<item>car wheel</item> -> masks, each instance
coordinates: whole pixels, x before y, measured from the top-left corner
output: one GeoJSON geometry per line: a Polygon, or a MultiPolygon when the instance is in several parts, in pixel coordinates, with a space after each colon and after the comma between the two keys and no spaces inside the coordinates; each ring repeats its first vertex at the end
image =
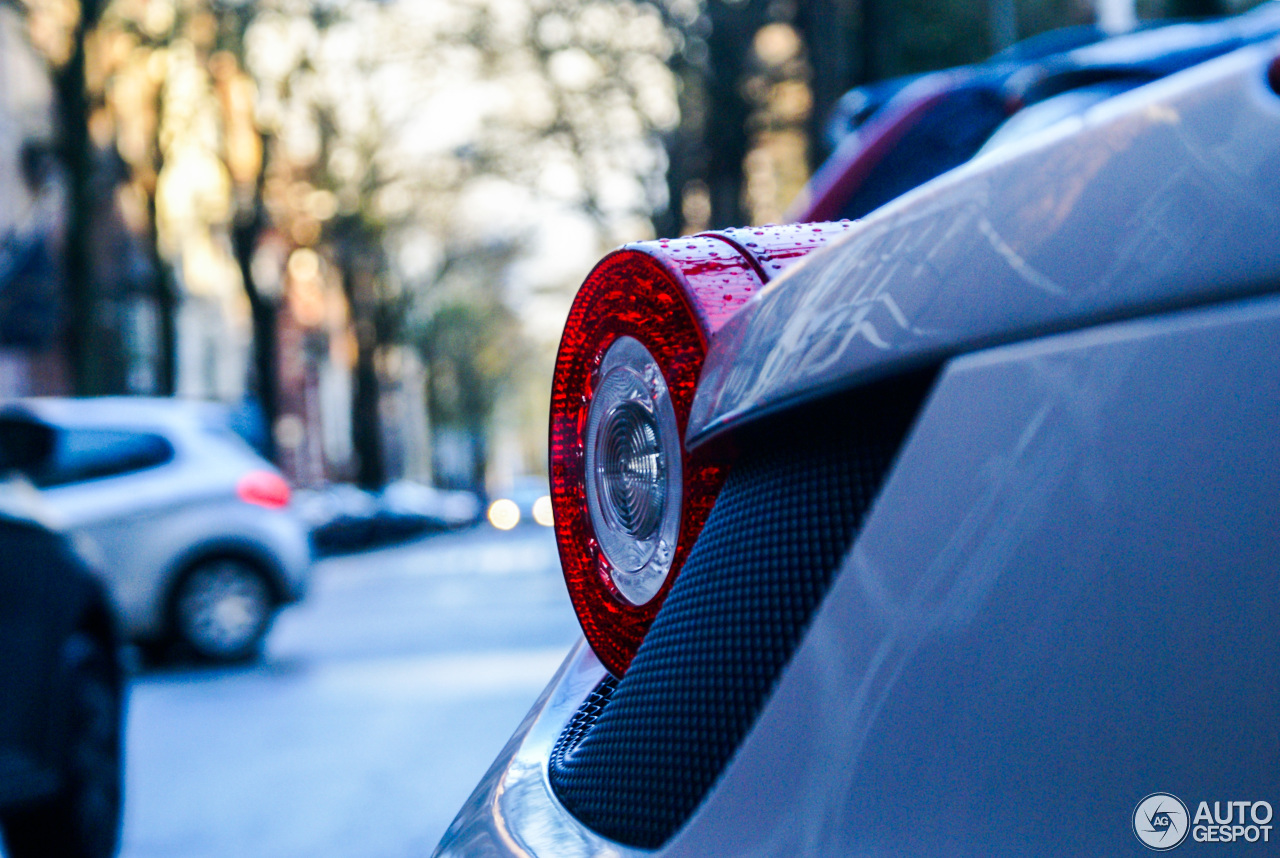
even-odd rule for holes
{"type": "Polygon", "coordinates": [[[274,601],[269,584],[257,569],[244,561],[233,558],[221,558],[199,564],[184,576],[177,590],[173,605],[175,631],[180,642],[199,658],[223,662],[243,660],[256,654],[268,628],[274,609],[274,601]]]}
{"type": "Polygon", "coordinates": [[[67,642],[61,657],[67,708],[67,739],[60,790],[50,798],[6,816],[3,822],[5,852],[11,858],[108,858],[116,853],[119,839],[122,801],[123,695],[112,664],[111,655],[99,640],[78,633],[67,642]]]}

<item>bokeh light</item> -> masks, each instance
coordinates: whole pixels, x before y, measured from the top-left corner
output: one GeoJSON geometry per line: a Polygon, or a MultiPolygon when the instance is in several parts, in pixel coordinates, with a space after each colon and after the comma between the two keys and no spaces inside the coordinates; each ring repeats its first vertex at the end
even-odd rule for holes
{"type": "Polygon", "coordinates": [[[487,513],[488,520],[494,527],[500,530],[511,530],[519,524],[521,517],[520,510],[514,501],[505,498],[494,501],[490,506],[487,513]]]}
{"type": "Polygon", "coordinates": [[[554,525],[553,516],[553,509],[550,496],[545,495],[538,498],[534,503],[532,509],[532,514],[536,523],[543,526],[550,527],[554,525]]]}

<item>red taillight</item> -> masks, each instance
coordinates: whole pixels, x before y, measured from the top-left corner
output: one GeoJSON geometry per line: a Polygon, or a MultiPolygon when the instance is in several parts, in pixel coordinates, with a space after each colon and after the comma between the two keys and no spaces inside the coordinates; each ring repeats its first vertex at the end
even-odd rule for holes
{"type": "Polygon", "coordinates": [[[724,477],[723,461],[709,451],[684,452],[682,441],[709,339],[731,315],[784,267],[848,228],[847,224],[810,224],[745,230],[630,245],[605,257],[587,277],[571,308],[558,353],[552,392],[550,431],[551,492],[557,541],[568,589],[587,640],[606,667],[617,676],[625,671],[709,514],[724,477]],[[663,525],[674,510],[679,524],[663,525]],[[602,397],[595,410],[591,407],[598,388],[602,397]],[[628,538],[636,539],[635,551],[627,551],[628,538]],[[592,459],[594,472],[587,474],[587,459],[592,459]],[[613,529],[597,535],[596,526],[613,529]]]}
{"type": "Polygon", "coordinates": [[[238,498],[247,503],[271,509],[284,508],[290,501],[290,489],[287,483],[277,474],[267,471],[252,471],[241,477],[236,488],[238,498]]]}

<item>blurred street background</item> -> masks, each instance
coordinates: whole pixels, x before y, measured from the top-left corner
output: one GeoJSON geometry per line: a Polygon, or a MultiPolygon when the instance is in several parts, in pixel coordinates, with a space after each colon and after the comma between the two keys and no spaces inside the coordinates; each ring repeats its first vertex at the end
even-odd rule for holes
{"type": "Polygon", "coordinates": [[[373,552],[327,560],[315,567],[311,597],[278,617],[261,664],[238,668],[172,668],[143,671],[133,682],[129,705],[126,810],[122,857],[131,858],[186,856],[265,858],[427,855],[580,633],[563,585],[550,530],[532,525],[502,533],[487,526],[373,552]]]}

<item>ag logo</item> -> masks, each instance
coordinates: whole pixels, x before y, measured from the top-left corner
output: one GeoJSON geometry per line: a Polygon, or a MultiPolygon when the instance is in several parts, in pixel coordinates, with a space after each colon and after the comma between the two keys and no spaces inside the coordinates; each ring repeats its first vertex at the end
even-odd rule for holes
{"type": "Polygon", "coordinates": [[[1167,793],[1153,793],[1142,799],[1135,808],[1132,821],[1134,833],[1142,844],[1155,851],[1165,851],[1173,849],[1182,843],[1189,831],[1189,818],[1186,806],[1176,797],[1167,793]]]}

